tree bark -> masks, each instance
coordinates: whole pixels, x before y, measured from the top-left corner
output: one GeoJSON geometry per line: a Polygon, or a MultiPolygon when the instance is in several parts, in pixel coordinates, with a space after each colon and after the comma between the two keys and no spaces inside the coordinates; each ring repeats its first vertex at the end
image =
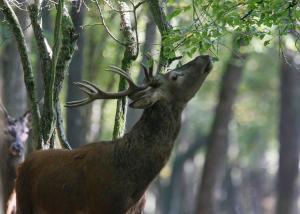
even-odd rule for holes
{"type": "Polygon", "coordinates": [[[161,1],[159,0],[150,0],[152,1],[147,1],[150,11],[157,26],[161,35],[161,46],[159,63],[157,71],[159,72],[163,72],[172,61],[172,58],[175,58],[176,54],[174,50],[173,51],[169,51],[169,55],[166,55],[164,50],[165,48],[163,43],[164,41],[164,37],[172,30],[172,26],[170,24],[167,20],[163,5],[161,1]]]}
{"type": "Polygon", "coordinates": [[[299,213],[296,207],[296,195],[299,166],[300,132],[300,81],[300,74],[293,62],[294,58],[298,53],[288,50],[285,53],[286,57],[282,59],[281,76],[281,85],[280,89],[281,99],[280,105],[281,107],[280,114],[279,137],[280,148],[279,151],[279,162],[277,191],[278,191],[277,205],[276,210],[277,214],[295,214],[299,213]]]}
{"type": "Polygon", "coordinates": [[[215,117],[209,138],[208,139],[208,146],[205,161],[201,182],[199,186],[197,204],[195,213],[200,214],[213,214],[217,213],[216,199],[216,192],[222,180],[226,159],[227,151],[228,149],[229,125],[232,115],[232,108],[237,94],[242,72],[237,58],[233,55],[227,66],[226,70],[223,76],[221,85],[219,102],[216,109],[215,117]]]}
{"type": "MultiPolygon", "coordinates": [[[[129,9],[125,1],[119,1],[119,7],[121,19],[121,30],[124,37],[126,41],[126,44],[121,68],[125,71],[130,74],[129,70],[131,66],[133,61],[137,58],[139,52],[139,48],[138,39],[133,31],[138,30],[132,27],[130,19],[130,13],[128,13],[129,9]]],[[[118,100],[117,103],[117,107],[116,111],[114,128],[113,133],[113,139],[116,139],[120,137],[124,134],[126,122],[127,106],[128,101],[126,97],[118,100]]],[[[124,78],[120,78],[119,86],[117,91],[122,91],[126,89],[127,83],[124,78]]]]}
{"type": "MultiPolygon", "coordinates": [[[[156,38],[156,26],[154,21],[151,16],[150,18],[150,14],[148,11],[148,21],[146,25],[145,40],[143,50],[143,55],[142,53],[143,58],[142,59],[142,64],[143,62],[146,66],[147,59],[146,54],[149,53],[152,55],[153,47],[154,42],[155,44],[156,38]]],[[[142,114],[142,110],[135,109],[129,108],[128,110],[127,117],[126,130],[130,130],[137,121],[141,115],[142,114]]],[[[142,66],[141,66],[138,77],[138,84],[142,83],[143,79],[143,75],[142,66]]]]}
{"type": "MultiPolygon", "coordinates": [[[[27,107],[26,90],[24,82],[24,76],[20,74],[22,74],[22,68],[16,42],[13,38],[7,38],[6,43],[5,41],[5,46],[2,57],[3,75],[3,93],[2,91],[3,98],[3,102],[6,107],[12,116],[17,117],[24,113],[27,107]]],[[[15,12],[20,22],[22,29],[25,29],[29,25],[28,16],[27,12],[22,10],[17,9],[15,12]]],[[[31,32],[28,28],[24,33],[25,38],[28,42],[31,38],[31,32]]]]}
{"type": "MultiPolygon", "coordinates": [[[[78,45],[78,49],[75,53],[70,65],[68,81],[67,97],[67,101],[79,99],[82,93],[78,88],[74,87],[74,82],[78,82],[82,80],[83,67],[84,63],[84,39],[85,35],[81,27],[83,23],[85,11],[85,7],[81,7],[79,14],[77,5],[78,7],[79,2],[72,2],[71,15],[74,25],[76,31],[80,36],[77,45],[78,45]]],[[[73,148],[77,148],[85,142],[85,133],[83,117],[82,118],[81,108],[67,108],[67,138],[73,148]]]]}

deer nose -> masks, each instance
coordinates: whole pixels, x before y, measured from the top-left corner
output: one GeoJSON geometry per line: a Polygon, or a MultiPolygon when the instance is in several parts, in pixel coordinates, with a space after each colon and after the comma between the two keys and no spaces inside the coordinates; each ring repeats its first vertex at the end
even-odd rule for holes
{"type": "Polygon", "coordinates": [[[211,62],[212,61],[212,57],[208,55],[201,55],[197,57],[193,60],[196,62],[200,63],[207,62],[211,62]]]}
{"type": "Polygon", "coordinates": [[[23,146],[19,143],[16,143],[12,144],[10,149],[13,155],[20,156],[23,151],[23,146]]]}

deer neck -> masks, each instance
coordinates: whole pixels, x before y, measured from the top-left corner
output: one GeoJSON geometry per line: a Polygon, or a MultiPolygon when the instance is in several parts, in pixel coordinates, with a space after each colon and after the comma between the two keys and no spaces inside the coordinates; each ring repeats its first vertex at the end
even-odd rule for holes
{"type": "Polygon", "coordinates": [[[115,162],[118,168],[127,179],[129,179],[136,184],[135,188],[140,190],[147,187],[150,183],[160,171],[167,161],[169,157],[175,140],[180,129],[181,115],[184,106],[175,107],[164,103],[157,103],[150,108],[145,110],[141,118],[132,129],[129,133],[128,133],[116,143],[115,152],[115,162]]]}

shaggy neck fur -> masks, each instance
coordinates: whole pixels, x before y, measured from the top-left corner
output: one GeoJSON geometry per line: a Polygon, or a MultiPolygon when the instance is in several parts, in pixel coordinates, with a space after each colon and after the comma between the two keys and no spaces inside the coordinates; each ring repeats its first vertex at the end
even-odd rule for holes
{"type": "Polygon", "coordinates": [[[184,107],[185,106],[172,106],[168,103],[158,102],[150,108],[145,110],[141,118],[132,129],[131,131],[122,138],[119,139],[116,143],[114,154],[114,161],[117,169],[121,171],[121,176],[128,181],[128,191],[132,191],[132,198],[137,198],[141,196],[149,184],[160,171],[167,161],[169,157],[175,140],[179,132],[181,119],[181,113],[184,107]]]}

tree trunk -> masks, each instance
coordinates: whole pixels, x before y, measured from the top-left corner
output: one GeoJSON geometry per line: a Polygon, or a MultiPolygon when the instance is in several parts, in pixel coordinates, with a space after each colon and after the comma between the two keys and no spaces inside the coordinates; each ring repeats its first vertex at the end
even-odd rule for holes
{"type": "Polygon", "coordinates": [[[208,141],[208,145],[204,167],[201,182],[199,186],[198,196],[195,214],[213,214],[217,213],[216,199],[216,192],[222,180],[226,159],[227,149],[228,151],[229,124],[231,120],[232,113],[232,109],[237,93],[242,73],[242,69],[238,62],[237,58],[233,56],[228,65],[223,77],[220,92],[219,102],[216,109],[215,117],[208,141]]]}
{"type": "MultiPolygon", "coordinates": [[[[126,42],[124,54],[122,61],[122,66],[120,67],[130,75],[130,68],[132,64],[136,59],[139,53],[139,48],[138,39],[135,33],[135,29],[133,28],[130,20],[132,15],[128,12],[129,8],[125,2],[126,1],[119,1],[118,3],[120,12],[121,22],[121,31],[126,42]]],[[[115,119],[113,134],[113,139],[116,139],[124,135],[125,130],[127,110],[127,105],[128,101],[126,96],[121,99],[117,99],[117,103],[115,119]]],[[[119,82],[118,91],[122,91],[126,89],[127,85],[127,81],[121,77],[119,82]]]]}
{"type": "MultiPolygon", "coordinates": [[[[145,41],[144,43],[143,52],[142,57],[143,55],[142,64],[143,62],[146,66],[147,59],[146,54],[149,53],[152,55],[153,47],[154,42],[155,44],[156,38],[156,26],[154,21],[151,16],[150,12],[148,12],[148,21],[146,25],[145,41]]],[[[126,124],[126,130],[130,130],[140,117],[143,111],[141,110],[129,108],[128,110],[126,124]]],[[[144,69],[141,67],[139,72],[138,79],[137,83],[142,83],[143,79],[143,73],[142,69],[144,69]]]]}
{"type": "Polygon", "coordinates": [[[223,207],[226,211],[225,213],[232,214],[238,214],[242,213],[240,208],[239,193],[238,187],[234,184],[232,176],[232,170],[231,166],[228,168],[227,169],[224,177],[223,188],[225,189],[227,196],[224,202],[223,207]]]}
{"type": "MultiPolygon", "coordinates": [[[[45,1],[42,2],[41,12],[42,22],[42,28],[44,33],[45,31],[45,35],[50,35],[52,31],[51,22],[51,17],[49,9],[49,6],[47,6],[47,2],[45,1]]],[[[37,61],[36,67],[36,71],[37,71],[35,76],[36,82],[37,94],[37,98],[40,99],[44,96],[44,87],[43,76],[43,72],[41,72],[41,63],[42,63],[40,58],[38,58],[37,61]]]]}
{"type": "MultiPolygon", "coordinates": [[[[78,2],[73,2],[71,11],[71,15],[74,25],[76,32],[80,34],[78,41],[78,49],[75,53],[70,65],[69,72],[68,82],[67,99],[69,101],[74,100],[78,100],[82,94],[75,86],[74,88],[73,82],[77,82],[82,80],[83,64],[84,39],[84,34],[81,28],[83,22],[85,11],[85,7],[81,7],[79,14],[78,11],[78,2]]],[[[67,138],[71,145],[71,147],[76,148],[85,142],[85,138],[84,123],[83,118],[81,112],[81,108],[67,108],[67,138]]]]}
{"type": "Polygon", "coordinates": [[[280,147],[279,152],[278,186],[277,187],[278,192],[277,207],[277,214],[295,214],[299,213],[296,208],[296,198],[297,182],[299,167],[299,157],[300,135],[300,74],[293,62],[294,58],[298,53],[287,50],[285,54],[287,56],[282,59],[281,76],[281,86],[280,90],[281,96],[281,102],[279,136],[280,147]]]}
{"type": "MultiPolygon", "coordinates": [[[[3,90],[2,94],[3,98],[3,102],[6,107],[12,116],[17,117],[24,113],[25,109],[27,108],[26,103],[26,90],[24,82],[24,78],[22,70],[22,67],[16,43],[14,38],[12,37],[6,39],[4,50],[2,57],[3,79],[3,90]]],[[[20,22],[22,29],[25,29],[29,24],[29,19],[26,11],[20,10],[18,8],[15,12],[20,22]]],[[[30,30],[28,28],[24,33],[26,40],[29,41],[31,36],[30,30]]]]}

